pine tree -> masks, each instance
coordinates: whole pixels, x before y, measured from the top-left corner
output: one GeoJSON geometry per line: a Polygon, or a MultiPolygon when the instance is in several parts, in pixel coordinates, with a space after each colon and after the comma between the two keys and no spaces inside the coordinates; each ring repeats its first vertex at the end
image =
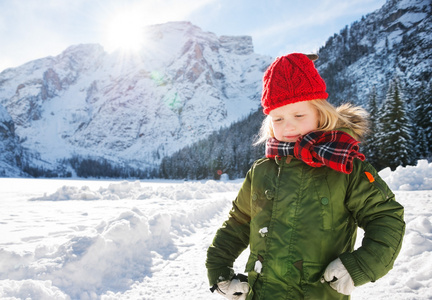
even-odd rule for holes
{"type": "Polygon", "coordinates": [[[426,159],[424,158],[432,159],[432,81],[427,87],[423,86],[420,94],[416,100],[415,117],[415,129],[417,140],[416,146],[417,154],[419,158],[426,159]]]}
{"type": "Polygon", "coordinates": [[[370,129],[366,138],[364,142],[363,151],[367,159],[375,168],[379,169],[381,166],[379,162],[379,154],[378,156],[379,148],[379,144],[377,139],[377,135],[379,126],[379,110],[377,100],[377,94],[375,86],[374,86],[369,96],[367,109],[369,113],[370,117],[370,129]]]}
{"type": "Polygon", "coordinates": [[[403,97],[399,80],[397,77],[390,81],[388,91],[384,102],[380,110],[379,127],[380,132],[377,135],[378,144],[380,147],[380,151],[379,155],[380,159],[379,163],[383,166],[390,167],[393,171],[398,166],[405,166],[412,163],[416,160],[413,142],[412,123],[409,117],[409,113],[406,102],[403,97]]]}

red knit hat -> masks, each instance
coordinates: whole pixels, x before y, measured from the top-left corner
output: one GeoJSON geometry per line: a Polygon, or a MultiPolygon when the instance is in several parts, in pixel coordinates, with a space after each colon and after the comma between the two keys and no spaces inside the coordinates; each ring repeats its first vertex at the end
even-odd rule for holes
{"type": "Polygon", "coordinates": [[[261,102],[264,114],[269,114],[270,110],[289,104],[304,101],[318,99],[327,99],[329,95],[325,92],[326,88],[324,80],[322,79],[314,65],[313,61],[319,57],[316,55],[307,56],[299,53],[294,53],[285,56],[279,57],[272,63],[266,71],[263,78],[263,92],[261,102]]]}

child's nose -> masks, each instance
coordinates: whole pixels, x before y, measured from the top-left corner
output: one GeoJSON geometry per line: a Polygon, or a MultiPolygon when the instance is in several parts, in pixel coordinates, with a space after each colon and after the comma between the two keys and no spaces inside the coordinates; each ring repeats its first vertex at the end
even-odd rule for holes
{"type": "Polygon", "coordinates": [[[287,121],[285,125],[285,129],[290,131],[295,130],[295,126],[294,122],[288,121],[287,121]]]}

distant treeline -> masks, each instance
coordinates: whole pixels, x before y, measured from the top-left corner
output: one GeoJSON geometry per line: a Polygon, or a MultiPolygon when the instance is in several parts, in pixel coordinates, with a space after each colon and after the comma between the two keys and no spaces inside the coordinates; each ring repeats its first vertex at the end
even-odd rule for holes
{"type": "Polygon", "coordinates": [[[58,164],[57,169],[53,170],[38,166],[33,166],[26,164],[23,167],[23,171],[28,175],[35,178],[53,178],[57,177],[66,178],[74,176],[73,175],[72,169],[78,177],[85,178],[135,178],[142,179],[159,178],[157,168],[152,168],[140,169],[110,161],[104,158],[82,157],[76,155],[71,158],[62,160],[58,164]]]}
{"type": "Polygon", "coordinates": [[[160,167],[159,174],[161,178],[170,179],[188,179],[192,180],[209,179],[219,179],[221,174],[228,174],[230,179],[244,177],[253,162],[257,159],[264,156],[264,145],[254,146],[253,144],[256,138],[264,116],[261,108],[255,112],[249,115],[246,119],[237,122],[212,134],[207,138],[184,148],[180,150],[168,157],[163,157],[160,167]]]}
{"type": "Polygon", "coordinates": [[[142,170],[125,165],[119,165],[115,163],[110,162],[106,159],[102,158],[83,158],[78,156],[74,156],[67,161],[74,170],[78,177],[91,178],[134,178],[145,179],[157,177],[157,169],[146,169],[142,170]]]}

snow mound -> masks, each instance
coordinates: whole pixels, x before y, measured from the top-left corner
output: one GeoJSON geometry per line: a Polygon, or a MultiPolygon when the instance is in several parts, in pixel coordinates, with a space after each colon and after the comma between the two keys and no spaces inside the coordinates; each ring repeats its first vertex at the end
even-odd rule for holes
{"type": "Polygon", "coordinates": [[[103,222],[94,228],[94,235],[74,236],[65,243],[56,248],[39,245],[33,253],[19,253],[0,249],[1,265],[0,277],[7,277],[15,280],[0,280],[0,296],[12,295],[16,297],[24,296],[23,299],[30,295],[36,299],[70,299],[58,287],[73,299],[96,299],[96,296],[108,291],[115,292],[127,290],[130,286],[146,277],[152,277],[155,256],[167,259],[178,251],[173,242],[173,237],[181,231],[190,233],[192,225],[208,218],[210,211],[217,212],[217,207],[221,206],[221,201],[211,202],[194,210],[175,213],[159,213],[149,217],[145,216],[140,210],[135,208],[121,213],[117,218],[103,222]],[[28,281],[22,279],[29,277],[40,279],[28,281]]]}
{"type": "Polygon", "coordinates": [[[45,281],[35,280],[24,280],[20,281],[10,280],[2,280],[0,283],[0,295],[3,295],[2,299],[16,300],[23,299],[29,299],[50,300],[54,299],[59,300],[70,300],[70,297],[66,295],[62,292],[56,287],[52,286],[52,282],[49,280],[45,281]],[[34,298],[28,298],[30,294],[34,298]]]}
{"type": "Polygon", "coordinates": [[[237,183],[233,182],[218,182],[211,180],[204,182],[186,182],[182,184],[171,185],[168,187],[160,188],[147,185],[143,186],[139,181],[131,182],[125,181],[110,184],[107,188],[100,188],[96,191],[93,191],[87,186],[78,187],[74,186],[63,186],[54,193],[47,195],[46,193],[42,196],[29,199],[31,201],[54,201],[77,200],[118,200],[122,199],[137,200],[154,199],[152,198],[177,200],[192,199],[205,199],[209,197],[208,195],[212,193],[238,191],[239,187],[237,183]]]}
{"type": "MultiPolygon", "coordinates": [[[[227,199],[226,192],[231,195],[240,188],[240,182],[222,182],[210,181],[204,182],[158,183],[121,181],[92,191],[86,184],[80,187],[63,185],[52,194],[29,199],[33,201],[58,201],[59,206],[68,201],[84,200],[99,203],[102,208],[113,201],[102,201],[126,199],[130,204],[142,205],[140,209],[133,206],[129,209],[123,207],[115,217],[107,217],[91,228],[81,224],[73,228],[84,228],[76,231],[65,231],[63,241],[58,244],[36,243],[33,250],[20,252],[0,247],[0,297],[18,297],[14,299],[99,299],[100,295],[107,293],[122,293],[146,278],[151,278],[157,270],[159,262],[174,260],[180,251],[174,241],[184,236],[189,236],[228,205],[233,198],[227,199]],[[146,200],[144,207],[141,200],[146,200]]],[[[83,211],[82,215],[89,215],[83,211]]]]}
{"type": "MultiPolygon", "coordinates": [[[[21,279],[27,276],[46,280],[42,283],[31,283],[36,286],[30,288],[32,296],[38,299],[43,299],[42,295],[46,295],[47,299],[54,299],[54,293],[59,292],[50,285],[59,286],[75,299],[90,299],[95,293],[107,290],[118,290],[130,286],[134,281],[150,274],[151,258],[151,252],[156,246],[159,250],[170,245],[171,239],[166,233],[170,226],[164,227],[158,220],[161,216],[155,216],[149,221],[138,209],[122,212],[118,217],[107,222],[103,222],[96,227],[94,235],[75,236],[55,250],[40,244],[33,254],[21,254],[0,250],[1,256],[9,258],[2,263],[2,274],[8,274],[9,278],[21,279]],[[164,240],[163,244],[159,242],[160,238],[164,240]],[[158,240],[155,244],[153,240],[158,240]]],[[[21,290],[29,289],[25,281],[11,286],[15,287],[14,295],[21,290]]],[[[3,290],[3,295],[8,294],[3,290]]]]}
{"type": "Polygon", "coordinates": [[[383,180],[387,183],[391,190],[411,191],[416,190],[432,190],[432,163],[428,163],[427,160],[419,160],[416,166],[397,167],[395,171],[391,172],[390,168],[383,169],[379,173],[383,180]]]}

